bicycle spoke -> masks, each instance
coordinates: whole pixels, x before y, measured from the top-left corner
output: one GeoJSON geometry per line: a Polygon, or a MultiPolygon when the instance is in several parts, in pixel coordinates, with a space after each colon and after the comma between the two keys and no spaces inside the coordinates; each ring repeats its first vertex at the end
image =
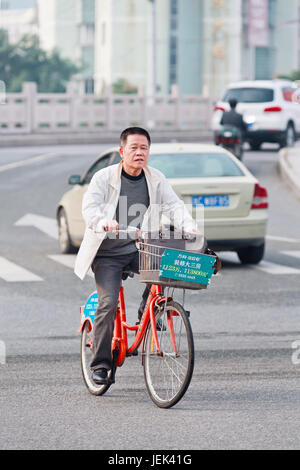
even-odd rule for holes
{"type": "Polygon", "coordinates": [[[154,402],[159,406],[164,407],[172,406],[182,397],[186,390],[190,381],[193,370],[193,341],[190,326],[184,310],[180,305],[172,301],[168,303],[164,309],[158,316],[164,321],[165,329],[162,328],[158,335],[159,347],[159,352],[151,351],[151,344],[152,332],[149,330],[146,337],[144,355],[144,369],[146,382],[149,393],[154,402]],[[167,315],[171,321],[166,321],[167,315]]]}
{"type": "Polygon", "coordinates": [[[171,373],[171,377],[176,377],[179,383],[181,383],[181,379],[180,379],[179,375],[180,374],[176,375],[175,371],[171,368],[167,362],[166,360],[165,363],[167,367],[171,373]]]}

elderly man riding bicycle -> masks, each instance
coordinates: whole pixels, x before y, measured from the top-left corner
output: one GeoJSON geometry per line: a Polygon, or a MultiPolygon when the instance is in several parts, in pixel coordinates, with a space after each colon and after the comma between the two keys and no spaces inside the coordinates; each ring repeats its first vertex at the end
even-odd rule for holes
{"type": "MultiPolygon", "coordinates": [[[[175,228],[189,232],[199,233],[196,224],[184,204],[177,196],[167,180],[161,172],[147,165],[150,151],[151,140],[148,132],[140,127],[130,127],[122,132],[120,137],[121,145],[119,150],[122,160],[120,164],[110,166],[100,170],[93,176],[83,200],[82,212],[86,225],[85,235],[76,259],[75,272],[82,280],[91,266],[94,273],[99,302],[94,321],[93,357],[90,366],[93,373],[92,377],[96,384],[102,384],[107,383],[108,371],[112,369],[112,363],[111,344],[120,288],[124,270],[138,273],[139,269],[138,254],[134,238],[129,235],[123,236],[118,236],[118,230],[121,223],[125,225],[132,225],[146,231],[158,229],[160,216],[165,214],[171,220],[175,228]]],[[[139,311],[139,318],[144,306],[150,289],[146,288],[139,311]]]]}

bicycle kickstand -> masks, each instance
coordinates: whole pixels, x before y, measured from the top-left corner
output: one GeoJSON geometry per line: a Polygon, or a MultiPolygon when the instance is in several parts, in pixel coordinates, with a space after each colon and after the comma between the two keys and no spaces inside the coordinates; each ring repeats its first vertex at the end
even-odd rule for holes
{"type": "Polygon", "coordinates": [[[114,349],[112,352],[112,360],[113,364],[109,381],[111,384],[115,383],[115,378],[116,364],[115,366],[118,357],[118,353],[119,353],[118,349],[114,349]]]}

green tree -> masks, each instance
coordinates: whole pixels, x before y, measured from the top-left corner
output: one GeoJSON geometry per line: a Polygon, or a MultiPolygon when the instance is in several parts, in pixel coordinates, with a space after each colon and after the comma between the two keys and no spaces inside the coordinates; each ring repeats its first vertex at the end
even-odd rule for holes
{"type": "Polygon", "coordinates": [[[9,43],[7,32],[4,30],[0,30],[0,79],[6,83],[6,92],[17,92],[21,91],[22,83],[28,81],[37,82],[37,87],[39,92],[65,92],[66,85],[72,76],[79,72],[81,68],[68,59],[63,59],[57,49],[50,53],[43,50],[40,46],[39,38],[34,35],[26,35],[16,44],[9,43]]]}
{"type": "Polygon", "coordinates": [[[278,78],[286,79],[294,81],[296,81],[300,80],[300,70],[294,70],[288,75],[279,75],[278,78]]]}
{"type": "Polygon", "coordinates": [[[135,94],[138,92],[138,88],[130,84],[126,79],[122,78],[121,78],[114,82],[113,85],[113,93],[118,94],[135,94]]]}

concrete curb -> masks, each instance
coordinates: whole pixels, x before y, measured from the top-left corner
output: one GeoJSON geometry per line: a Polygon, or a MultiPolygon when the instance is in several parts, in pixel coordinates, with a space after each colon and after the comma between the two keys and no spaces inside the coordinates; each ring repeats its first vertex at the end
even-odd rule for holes
{"type": "Polygon", "coordinates": [[[279,168],[282,178],[298,198],[300,199],[300,148],[283,148],[279,153],[279,168]]]}

